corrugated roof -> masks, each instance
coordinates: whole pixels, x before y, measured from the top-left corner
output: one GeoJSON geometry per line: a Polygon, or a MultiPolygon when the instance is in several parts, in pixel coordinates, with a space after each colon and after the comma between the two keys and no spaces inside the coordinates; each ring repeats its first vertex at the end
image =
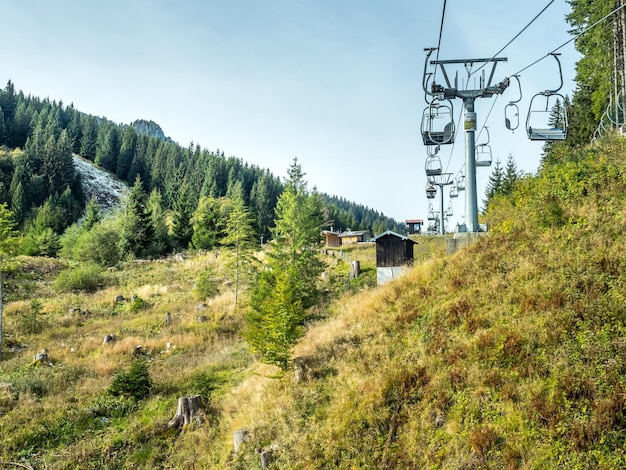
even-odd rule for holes
{"type": "Polygon", "coordinates": [[[389,230],[388,230],[371,239],[370,241],[372,242],[376,242],[377,240],[386,236],[394,236],[399,238],[404,241],[407,240],[412,242],[413,243],[418,243],[405,236],[404,236],[393,231],[389,230]]]}

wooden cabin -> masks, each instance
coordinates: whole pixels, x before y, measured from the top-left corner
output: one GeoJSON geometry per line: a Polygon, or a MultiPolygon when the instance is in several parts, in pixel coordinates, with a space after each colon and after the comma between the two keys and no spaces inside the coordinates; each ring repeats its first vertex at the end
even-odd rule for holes
{"type": "Polygon", "coordinates": [[[421,228],[424,223],[423,219],[410,219],[405,221],[408,231],[409,234],[421,234],[421,228]]]}
{"type": "Polygon", "coordinates": [[[341,240],[341,245],[347,245],[370,241],[372,236],[370,230],[358,231],[353,231],[349,229],[340,234],[339,237],[341,240]]]}
{"type": "Polygon", "coordinates": [[[408,266],[412,265],[414,257],[413,253],[414,245],[418,243],[409,238],[392,231],[387,231],[370,240],[376,243],[376,253],[377,281],[378,285],[383,284],[400,276],[408,266]]]}
{"type": "Polygon", "coordinates": [[[341,246],[342,242],[339,232],[336,232],[332,230],[323,230],[322,235],[324,238],[326,247],[337,247],[341,246]]]}

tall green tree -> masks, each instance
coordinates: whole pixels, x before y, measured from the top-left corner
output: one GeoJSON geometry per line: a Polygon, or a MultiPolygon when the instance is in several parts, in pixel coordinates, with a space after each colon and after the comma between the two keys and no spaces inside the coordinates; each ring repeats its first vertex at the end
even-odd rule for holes
{"type": "Polygon", "coordinates": [[[493,169],[489,177],[489,180],[486,188],[485,199],[483,203],[485,210],[487,209],[490,203],[495,196],[502,193],[503,175],[503,171],[500,159],[496,159],[493,169]]]}
{"type": "MultiPolygon", "coordinates": [[[[577,50],[581,53],[581,57],[576,66],[577,94],[584,94],[578,99],[574,98],[574,106],[578,106],[581,101],[589,103],[589,107],[581,113],[574,112],[576,119],[570,137],[578,141],[589,142],[598,124],[613,91],[613,69],[614,61],[613,23],[611,19],[599,24],[577,38],[575,42],[577,50]],[[577,135],[582,132],[587,135],[577,135]]],[[[611,12],[622,0],[568,0],[571,7],[571,13],[567,16],[567,20],[572,27],[572,34],[578,34],[611,12]]]]}
{"type": "Polygon", "coordinates": [[[202,249],[209,250],[219,246],[224,235],[227,221],[232,208],[231,201],[225,198],[202,197],[199,202],[190,222],[193,230],[192,241],[192,246],[197,249],[202,249]]]}
{"type": "Polygon", "coordinates": [[[141,258],[149,254],[149,248],[154,234],[154,230],[150,221],[150,217],[146,207],[146,194],[141,179],[137,177],[134,184],[129,193],[122,210],[122,218],[120,230],[120,249],[124,255],[129,255],[133,257],[141,258]]]}
{"type": "Polygon", "coordinates": [[[503,176],[502,181],[502,192],[505,194],[510,194],[513,190],[517,181],[521,176],[513,156],[510,152],[507,159],[503,176]]]}
{"type": "Polygon", "coordinates": [[[275,226],[273,230],[273,240],[269,248],[267,265],[261,272],[251,293],[249,308],[246,316],[247,326],[245,335],[253,351],[261,356],[262,360],[279,366],[284,370],[288,367],[291,349],[303,333],[303,323],[306,317],[306,312],[319,298],[318,280],[324,266],[318,255],[322,224],[322,204],[319,195],[309,192],[301,167],[295,158],[289,169],[284,191],[279,198],[276,208],[275,226]]]}
{"type": "Polygon", "coordinates": [[[252,254],[255,244],[255,233],[252,224],[253,222],[247,209],[244,204],[241,187],[233,189],[232,208],[225,229],[225,235],[221,241],[223,245],[230,249],[231,255],[227,265],[233,273],[235,290],[234,301],[234,305],[237,306],[239,292],[242,279],[246,278],[245,273],[249,273],[253,262],[253,258],[252,254]]]}

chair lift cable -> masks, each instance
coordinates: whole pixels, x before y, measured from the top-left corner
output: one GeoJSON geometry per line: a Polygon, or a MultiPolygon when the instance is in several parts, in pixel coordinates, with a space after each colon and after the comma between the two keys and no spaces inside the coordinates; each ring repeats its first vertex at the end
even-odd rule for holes
{"type": "Polygon", "coordinates": [[[571,38],[567,41],[525,67],[521,69],[517,72],[510,76],[518,75],[522,72],[530,68],[551,55],[555,53],[590,30],[616,13],[625,7],[626,7],[626,2],[592,24],[576,35],[571,38]]]}
{"type": "MultiPolygon", "coordinates": [[[[494,59],[519,37],[522,33],[536,21],[551,5],[556,0],[552,0],[523,28],[504,46],[497,52],[491,58],[494,59]]],[[[472,75],[476,73],[486,66],[487,62],[483,63],[476,71],[472,72],[472,75]]]]}

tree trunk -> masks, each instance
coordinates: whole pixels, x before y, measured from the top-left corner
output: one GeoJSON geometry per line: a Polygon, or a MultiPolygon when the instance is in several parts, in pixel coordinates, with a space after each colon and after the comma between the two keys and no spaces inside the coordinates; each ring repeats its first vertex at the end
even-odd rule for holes
{"type": "Polygon", "coordinates": [[[360,261],[356,260],[352,261],[350,271],[350,279],[353,279],[358,277],[359,276],[361,272],[360,267],[360,261]]]}
{"type": "Polygon", "coordinates": [[[168,423],[168,428],[180,428],[189,425],[194,419],[198,422],[200,422],[200,416],[198,415],[200,398],[199,394],[192,396],[188,396],[179,398],[175,417],[168,423]]]}

